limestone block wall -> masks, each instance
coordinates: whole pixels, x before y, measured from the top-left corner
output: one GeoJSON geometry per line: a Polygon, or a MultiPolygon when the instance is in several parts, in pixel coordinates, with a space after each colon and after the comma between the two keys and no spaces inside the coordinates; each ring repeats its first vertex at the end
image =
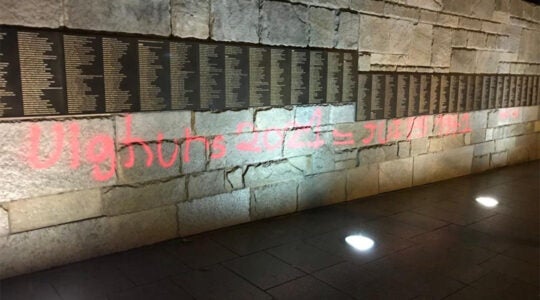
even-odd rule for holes
{"type": "MultiPolygon", "coordinates": [[[[540,106],[532,106],[355,122],[355,102],[330,105],[271,107],[218,112],[178,111],[0,120],[0,278],[6,277],[205,231],[469,174],[540,158],[540,106]]],[[[383,71],[540,74],[540,6],[517,0],[413,0],[391,1],[361,0],[114,0],[5,0],[0,2],[0,24],[129,33],[274,45],[352,49],[359,51],[359,71],[383,71]]]]}

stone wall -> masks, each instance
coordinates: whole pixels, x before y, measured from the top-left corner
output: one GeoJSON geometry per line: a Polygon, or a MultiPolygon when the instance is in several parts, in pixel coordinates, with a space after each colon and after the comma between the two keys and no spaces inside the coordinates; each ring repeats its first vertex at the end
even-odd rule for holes
{"type": "MultiPolygon", "coordinates": [[[[88,116],[1,120],[0,128],[0,278],[223,227],[437,181],[540,158],[540,106],[510,108],[397,119],[355,122],[355,104],[344,103],[339,105],[297,106],[218,112],[179,111],[88,116]]],[[[67,28],[292,46],[354,49],[359,51],[359,70],[425,72],[540,74],[540,6],[516,0],[447,0],[437,1],[313,0],[281,1],[245,0],[63,0],[0,1],[0,23],[33,27],[67,28]]]]}

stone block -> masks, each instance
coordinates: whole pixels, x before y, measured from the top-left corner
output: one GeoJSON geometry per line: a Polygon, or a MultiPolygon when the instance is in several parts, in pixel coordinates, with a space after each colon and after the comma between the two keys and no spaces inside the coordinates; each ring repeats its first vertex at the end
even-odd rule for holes
{"type": "Polygon", "coordinates": [[[374,145],[386,143],[386,120],[379,120],[375,121],[365,121],[361,122],[337,124],[335,127],[336,132],[338,132],[343,135],[347,135],[350,137],[343,139],[346,141],[352,140],[354,143],[344,143],[340,144],[336,143],[335,148],[342,150],[374,145]]]}
{"type": "Polygon", "coordinates": [[[475,1],[471,1],[471,16],[483,19],[490,19],[493,17],[493,13],[495,9],[495,2],[497,2],[497,0],[473,0],[475,1]]]}
{"type": "Polygon", "coordinates": [[[490,154],[486,154],[486,155],[479,156],[475,156],[473,157],[472,166],[472,170],[471,168],[472,173],[480,173],[489,170],[490,166],[490,154]]]}
{"type": "Polygon", "coordinates": [[[473,30],[481,30],[482,26],[482,21],[475,19],[461,16],[459,19],[458,25],[459,27],[468,29],[473,30]]]}
{"type": "Polygon", "coordinates": [[[312,154],[312,173],[321,173],[333,171],[335,170],[334,152],[334,148],[329,144],[331,143],[327,143],[320,148],[316,149],[312,154]]]}
{"type": "Polygon", "coordinates": [[[187,199],[186,191],[185,178],[181,177],[164,182],[158,182],[150,183],[138,186],[118,186],[110,188],[102,188],[103,210],[105,215],[118,215],[136,212],[174,204],[187,199]]]}
{"type": "Polygon", "coordinates": [[[214,143],[219,143],[219,140],[210,139],[194,138],[196,139],[185,140],[181,145],[181,155],[182,159],[181,170],[181,174],[189,174],[193,173],[202,172],[206,169],[206,166],[210,156],[211,158],[212,153],[207,153],[217,150],[214,143]],[[207,141],[212,146],[207,149],[207,141]]]}
{"type": "Polygon", "coordinates": [[[225,41],[232,41],[258,43],[259,41],[258,31],[259,21],[259,1],[255,0],[211,0],[211,12],[212,26],[211,35],[214,40],[225,41]]]}
{"type": "Polygon", "coordinates": [[[511,137],[520,135],[527,134],[534,132],[534,125],[531,121],[526,123],[522,123],[509,125],[504,127],[504,136],[507,137],[511,137]]]}
{"type": "Polygon", "coordinates": [[[490,141],[482,143],[481,143],[474,145],[474,155],[477,156],[482,156],[486,154],[488,154],[495,151],[495,141],[490,141]]]}
{"type": "Polygon", "coordinates": [[[295,181],[303,178],[303,172],[292,164],[287,160],[281,160],[283,161],[269,162],[252,166],[248,166],[244,176],[244,179],[246,186],[253,187],[286,181],[295,181]]]}
{"type": "Polygon", "coordinates": [[[321,47],[330,48],[335,46],[336,32],[337,25],[336,23],[338,19],[333,10],[317,7],[309,7],[308,16],[310,27],[310,33],[309,46],[314,47],[321,47]]]}
{"type": "Polygon", "coordinates": [[[459,19],[457,16],[449,14],[443,13],[439,13],[438,16],[438,23],[445,26],[456,27],[458,26],[459,19]]]}
{"type": "Polygon", "coordinates": [[[297,192],[298,184],[295,182],[288,182],[272,185],[268,185],[258,188],[252,190],[251,201],[251,210],[250,214],[252,220],[262,219],[292,213],[296,211],[297,203],[297,192]]]}
{"type": "Polygon", "coordinates": [[[19,199],[30,198],[76,190],[112,185],[116,182],[115,168],[114,137],[114,127],[111,119],[98,117],[85,119],[73,119],[62,121],[16,122],[0,123],[0,138],[3,142],[0,147],[0,202],[19,199]],[[89,159],[88,153],[93,154],[89,159]]]}
{"type": "Polygon", "coordinates": [[[355,110],[356,112],[355,104],[346,104],[342,105],[335,105],[331,106],[330,114],[330,118],[329,122],[330,124],[349,123],[355,122],[355,110]]]}
{"type": "Polygon", "coordinates": [[[126,138],[139,139],[143,141],[158,141],[158,135],[162,135],[162,140],[172,140],[184,137],[186,129],[191,130],[191,111],[169,111],[167,112],[152,112],[136,113],[125,115],[120,115],[115,117],[115,121],[117,145],[121,145],[126,138]],[[130,133],[129,137],[126,133],[130,133]]]}
{"type": "Polygon", "coordinates": [[[315,175],[310,177],[306,177],[304,181],[300,182],[298,197],[298,209],[303,210],[315,207],[333,204],[345,201],[346,199],[346,175],[342,172],[332,172],[328,173],[324,173],[315,175]]]}
{"type": "Polygon", "coordinates": [[[429,141],[427,137],[426,138],[422,138],[416,139],[411,140],[411,156],[415,156],[429,152],[428,151],[429,141]]]}
{"type": "Polygon", "coordinates": [[[458,29],[460,30],[455,30],[453,31],[452,40],[452,47],[466,47],[467,45],[468,33],[469,32],[463,29],[458,29]]]}
{"type": "Polygon", "coordinates": [[[403,5],[389,2],[385,2],[384,13],[385,15],[390,16],[394,16],[400,18],[413,19],[411,20],[417,21],[419,18],[419,10],[415,8],[408,6],[403,5]]]}
{"type": "Polygon", "coordinates": [[[64,12],[64,25],[70,28],[119,32],[150,34],[168,36],[171,34],[170,4],[168,0],[123,0],[119,1],[97,0],[90,1],[82,0],[67,0],[63,2],[64,12]]]}
{"type": "Polygon", "coordinates": [[[491,154],[490,159],[490,168],[497,168],[506,166],[508,161],[508,154],[505,150],[505,152],[493,153],[491,154]]]}
{"type": "Polygon", "coordinates": [[[359,167],[347,170],[347,200],[353,200],[364,197],[370,196],[379,193],[379,173],[378,164],[369,164],[367,165],[359,166],[359,167]]]}
{"type": "Polygon", "coordinates": [[[450,67],[450,60],[452,49],[452,32],[450,29],[443,27],[433,27],[433,44],[431,56],[431,64],[437,66],[441,66],[450,67]]]}
{"type": "Polygon", "coordinates": [[[486,47],[487,36],[485,33],[476,31],[468,31],[467,34],[467,46],[468,48],[472,48],[481,49],[486,47]]]}
{"type": "Polygon", "coordinates": [[[358,58],[358,71],[369,71],[371,67],[371,55],[368,53],[359,53],[358,58]]]}
{"type": "Polygon", "coordinates": [[[467,0],[443,0],[442,3],[444,10],[447,11],[464,15],[467,15],[471,13],[471,9],[472,5],[471,1],[467,0]]]}
{"type": "Polygon", "coordinates": [[[336,161],[334,165],[334,169],[337,171],[338,170],[342,170],[351,169],[357,167],[357,161],[356,159],[352,159],[350,160],[336,161]]]}
{"type": "MultiPolygon", "coordinates": [[[[196,112],[194,119],[194,135],[203,136],[208,136],[223,135],[233,133],[238,133],[238,124],[242,123],[253,124],[253,113],[252,109],[244,109],[246,110],[235,111],[213,112],[196,112]]],[[[252,131],[252,125],[243,127],[243,131],[252,131]]]]}
{"type": "Polygon", "coordinates": [[[527,162],[529,159],[529,152],[528,147],[515,147],[510,149],[509,149],[507,158],[508,162],[508,165],[518,164],[520,163],[527,162]]]}
{"type": "Polygon", "coordinates": [[[473,144],[476,144],[481,143],[487,140],[486,137],[486,133],[487,129],[474,129],[471,133],[471,138],[470,142],[473,144]]]}
{"type": "Polygon", "coordinates": [[[298,156],[296,157],[291,157],[287,158],[290,164],[291,164],[296,168],[302,171],[306,175],[314,173],[312,171],[312,160],[311,156],[298,156]]]}
{"type": "Polygon", "coordinates": [[[537,106],[522,107],[521,110],[522,116],[521,121],[524,122],[536,121],[540,119],[540,114],[539,116],[540,110],[540,106],[536,105],[537,106]]]}
{"type": "Polygon", "coordinates": [[[500,52],[494,51],[477,51],[477,60],[475,69],[477,73],[497,73],[497,70],[500,59],[500,52]]]}
{"type": "Polygon", "coordinates": [[[432,135],[433,121],[434,119],[432,115],[425,115],[419,116],[405,118],[395,119],[388,120],[387,127],[387,133],[386,140],[390,142],[395,141],[415,139],[426,137],[432,135]]]}
{"type": "Polygon", "coordinates": [[[398,143],[398,157],[401,158],[406,158],[410,156],[411,150],[411,142],[409,141],[402,141],[398,143]]]}
{"type": "Polygon", "coordinates": [[[461,147],[465,145],[464,134],[455,134],[453,135],[448,135],[441,138],[442,139],[442,143],[443,149],[444,150],[452,149],[461,147]]]}
{"type": "MultiPolygon", "coordinates": [[[[385,24],[392,29],[387,32],[387,37],[388,48],[383,50],[379,49],[383,52],[389,52],[395,54],[409,54],[415,46],[413,44],[415,36],[416,31],[416,27],[413,22],[408,20],[394,19],[388,19],[385,24]]],[[[397,61],[387,61],[386,63],[380,62],[383,64],[387,64],[398,63],[397,61]]],[[[376,63],[372,53],[372,64],[376,63]]],[[[403,65],[403,62],[399,63],[403,65]]]]}
{"type": "Polygon", "coordinates": [[[381,52],[388,52],[390,40],[389,39],[389,32],[394,29],[391,27],[392,23],[389,19],[368,15],[360,14],[360,22],[361,30],[359,30],[359,39],[358,44],[360,51],[381,52]]]}
{"type": "Polygon", "coordinates": [[[429,144],[428,151],[431,152],[438,152],[443,150],[443,137],[434,137],[429,139],[429,144]]]}
{"type": "MultiPolygon", "coordinates": [[[[431,55],[432,47],[427,45],[431,45],[433,41],[433,26],[429,24],[418,23],[413,30],[411,43],[408,49],[406,62],[408,65],[425,66],[430,66],[431,62],[431,55]]],[[[438,44],[437,47],[441,47],[438,44]]]]}
{"type": "Polygon", "coordinates": [[[102,203],[99,189],[80,191],[29,199],[26,199],[10,202],[8,206],[10,222],[11,232],[14,233],[55,225],[101,216],[103,214],[102,209],[102,203]]]}
{"type": "Polygon", "coordinates": [[[476,51],[468,49],[458,49],[456,48],[452,50],[450,69],[450,72],[463,73],[474,73],[474,69],[476,64],[476,51]]]}
{"type": "Polygon", "coordinates": [[[465,131],[477,129],[486,128],[487,126],[488,114],[488,110],[482,110],[480,111],[475,111],[463,113],[460,113],[458,117],[458,122],[460,131],[465,131]]]}
{"type": "Polygon", "coordinates": [[[523,115],[522,114],[522,107],[514,107],[512,108],[504,108],[493,110],[488,113],[488,127],[494,127],[512,124],[521,123],[523,115]]]}
{"type": "Polygon", "coordinates": [[[420,10],[420,22],[432,24],[436,24],[437,23],[438,15],[436,12],[428,10],[420,10]]]}
{"type": "Polygon", "coordinates": [[[261,10],[260,37],[260,42],[264,44],[277,45],[297,46],[304,47],[308,45],[309,37],[309,31],[308,8],[302,5],[295,5],[282,2],[270,1],[264,1],[261,10]]]}
{"type": "Polygon", "coordinates": [[[337,32],[337,43],[336,48],[345,49],[358,49],[359,25],[360,19],[358,14],[346,12],[341,12],[339,15],[339,26],[337,32]]]}
{"type": "MultiPolygon", "coordinates": [[[[440,11],[443,7],[441,2],[436,0],[407,0],[406,3],[408,5],[419,7],[430,10],[440,11]]],[[[420,11],[423,12],[424,10],[420,11]]]]}
{"type": "Polygon", "coordinates": [[[181,159],[180,148],[177,144],[169,142],[164,142],[160,144],[147,144],[141,145],[135,144],[122,148],[118,153],[118,174],[120,183],[130,183],[143,182],[158,179],[176,176],[180,174],[180,161],[181,159]]]}
{"type": "Polygon", "coordinates": [[[495,140],[495,148],[494,152],[500,152],[509,150],[509,149],[514,147],[516,144],[516,138],[514,137],[509,137],[507,138],[495,140]]]}
{"type": "Polygon", "coordinates": [[[358,155],[359,164],[362,165],[371,164],[391,160],[398,159],[398,148],[397,144],[391,144],[393,145],[388,145],[376,147],[363,148],[359,150],[358,155]]]}
{"type": "Polygon", "coordinates": [[[111,253],[151,244],[176,237],[177,233],[176,214],[176,206],[170,206],[137,213],[106,218],[91,219],[10,235],[4,241],[0,240],[0,279],[44,269],[111,253]]]}
{"type": "Polygon", "coordinates": [[[9,223],[8,212],[1,207],[0,208],[0,238],[1,238],[8,235],[10,232],[9,223]]]}
{"type": "Polygon", "coordinates": [[[216,171],[210,171],[197,174],[190,175],[188,179],[188,199],[195,199],[213,195],[220,194],[226,192],[225,183],[225,174],[221,169],[216,171]]]}
{"type": "Polygon", "coordinates": [[[209,37],[210,11],[210,0],[171,0],[171,11],[172,35],[184,38],[193,37],[191,38],[206,39],[209,37]]]}
{"type": "Polygon", "coordinates": [[[368,12],[372,13],[383,14],[384,10],[385,2],[381,0],[351,0],[351,2],[350,6],[352,10],[363,12],[368,12]]]}
{"type": "Polygon", "coordinates": [[[273,108],[262,110],[256,110],[254,114],[255,124],[255,130],[287,129],[291,127],[294,120],[294,115],[295,113],[293,107],[285,107],[283,108],[273,108]]]}
{"type": "Polygon", "coordinates": [[[405,158],[407,159],[402,159],[384,162],[379,164],[379,192],[385,192],[404,188],[412,186],[413,164],[413,158],[405,158]]]}
{"type": "Polygon", "coordinates": [[[473,146],[467,146],[463,147],[436,153],[423,155],[418,156],[414,158],[413,177],[413,185],[419,185],[465,175],[470,174],[473,155],[473,146]]]}
{"type": "Polygon", "coordinates": [[[186,236],[198,233],[238,224],[250,221],[250,193],[249,189],[243,189],[224,194],[221,194],[192,201],[184,202],[178,204],[178,216],[179,232],[181,236],[186,236]]]}
{"type": "Polygon", "coordinates": [[[439,115],[435,115],[433,123],[434,127],[433,128],[433,135],[436,136],[442,135],[453,134],[458,133],[460,128],[459,123],[459,118],[458,114],[443,114],[439,115]]]}
{"type": "Polygon", "coordinates": [[[312,127],[318,125],[325,125],[330,124],[330,118],[332,111],[333,106],[327,105],[313,105],[309,106],[295,106],[295,116],[294,120],[295,126],[293,127],[312,127]]]}
{"type": "Polygon", "coordinates": [[[226,172],[226,179],[225,183],[227,191],[230,191],[244,188],[243,168],[238,167],[231,170],[227,171],[226,172]]]}
{"type": "Polygon", "coordinates": [[[63,25],[63,21],[62,0],[28,0],[24,1],[12,0],[7,0],[0,3],[0,23],[2,24],[28,26],[31,27],[41,27],[56,28],[63,25]]]}

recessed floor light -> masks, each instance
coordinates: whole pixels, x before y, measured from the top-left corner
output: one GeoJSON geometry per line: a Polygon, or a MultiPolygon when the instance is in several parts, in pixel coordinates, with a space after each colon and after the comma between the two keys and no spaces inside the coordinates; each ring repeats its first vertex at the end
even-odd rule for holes
{"type": "Polygon", "coordinates": [[[491,197],[478,197],[476,198],[476,202],[477,202],[484,206],[489,207],[493,207],[497,206],[498,202],[497,200],[491,197]]]}
{"type": "Polygon", "coordinates": [[[367,237],[360,235],[350,235],[345,238],[345,241],[351,246],[356,249],[361,251],[365,251],[371,249],[374,245],[374,241],[371,239],[367,237]]]}

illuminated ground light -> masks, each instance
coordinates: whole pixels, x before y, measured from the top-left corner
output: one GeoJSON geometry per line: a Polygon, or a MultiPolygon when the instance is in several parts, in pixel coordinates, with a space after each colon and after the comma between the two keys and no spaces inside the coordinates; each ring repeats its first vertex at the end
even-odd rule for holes
{"type": "Polygon", "coordinates": [[[371,239],[367,237],[360,235],[350,235],[345,238],[345,240],[349,245],[357,250],[364,251],[371,249],[374,245],[374,241],[371,239]]]}
{"type": "Polygon", "coordinates": [[[486,207],[493,207],[497,206],[498,202],[497,200],[491,197],[477,197],[475,201],[482,205],[486,207]]]}

